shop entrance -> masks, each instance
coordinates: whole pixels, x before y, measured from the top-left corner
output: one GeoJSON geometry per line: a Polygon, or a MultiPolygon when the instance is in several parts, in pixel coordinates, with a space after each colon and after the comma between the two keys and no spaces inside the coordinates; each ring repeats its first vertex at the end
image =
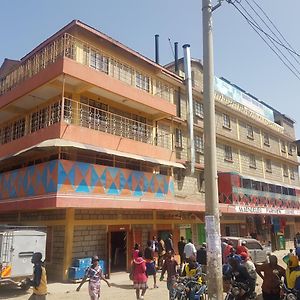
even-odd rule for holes
{"type": "Polygon", "coordinates": [[[127,251],[127,232],[125,231],[120,231],[116,232],[110,232],[110,264],[111,262],[110,268],[112,272],[123,271],[127,270],[126,269],[127,251]]]}

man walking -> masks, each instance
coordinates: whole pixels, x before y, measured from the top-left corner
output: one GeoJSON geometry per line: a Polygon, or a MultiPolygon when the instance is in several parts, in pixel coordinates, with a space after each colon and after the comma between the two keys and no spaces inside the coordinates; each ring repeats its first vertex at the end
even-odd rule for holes
{"type": "Polygon", "coordinates": [[[39,252],[37,252],[33,254],[31,262],[34,264],[33,271],[33,278],[31,281],[29,278],[29,282],[33,289],[33,293],[30,297],[29,300],[44,300],[46,299],[47,291],[47,279],[45,267],[43,266],[42,259],[42,254],[39,252]]]}
{"type": "Polygon", "coordinates": [[[183,265],[185,261],[184,248],[186,244],[184,240],[184,238],[182,235],[181,238],[179,242],[178,243],[178,250],[180,257],[180,269],[182,269],[182,265],[183,265]]]}
{"type": "Polygon", "coordinates": [[[202,269],[202,270],[205,274],[207,272],[206,268],[207,264],[207,256],[206,243],[203,243],[201,247],[197,251],[197,262],[201,265],[202,269]]]}
{"type": "Polygon", "coordinates": [[[169,237],[165,240],[165,247],[166,253],[169,253],[171,251],[172,254],[175,254],[173,243],[173,239],[172,241],[173,235],[171,233],[167,236],[169,237]]]}
{"type": "Polygon", "coordinates": [[[196,259],[196,252],[197,252],[195,247],[191,239],[189,239],[187,244],[185,245],[184,250],[185,257],[188,261],[191,257],[195,257],[196,259]]]}

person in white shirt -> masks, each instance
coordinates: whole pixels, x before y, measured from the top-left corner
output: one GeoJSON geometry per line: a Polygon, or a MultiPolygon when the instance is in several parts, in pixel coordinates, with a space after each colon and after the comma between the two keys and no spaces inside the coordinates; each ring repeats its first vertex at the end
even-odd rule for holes
{"type": "Polygon", "coordinates": [[[196,257],[197,250],[196,249],[191,239],[189,239],[187,244],[184,247],[184,252],[186,259],[190,259],[192,257],[196,257]]]}

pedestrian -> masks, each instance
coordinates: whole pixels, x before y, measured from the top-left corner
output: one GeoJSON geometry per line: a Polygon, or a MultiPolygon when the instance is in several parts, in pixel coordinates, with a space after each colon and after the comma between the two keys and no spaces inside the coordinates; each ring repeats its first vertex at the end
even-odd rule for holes
{"type": "Polygon", "coordinates": [[[132,259],[134,259],[138,257],[139,249],[140,247],[138,243],[135,243],[134,247],[132,251],[132,259]]]}
{"type": "Polygon", "coordinates": [[[103,272],[99,264],[99,260],[98,256],[93,256],[92,259],[92,265],[86,269],[85,274],[80,284],[75,291],[79,292],[83,284],[88,280],[89,280],[89,284],[88,288],[89,294],[91,300],[96,300],[100,299],[101,291],[101,280],[105,281],[109,288],[111,284],[107,281],[103,275],[103,272]]]}
{"type": "Polygon", "coordinates": [[[254,264],[250,258],[248,254],[249,253],[243,252],[240,254],[241,260],[241,264],[245,266],[251,278],[253,278],[253,279],[256,285],[257,276],[256,269],[254,264]]]}
{"type": "Polygon", "coordinates": [[[153,252],[158,253],[158,241],[156,236],[153,236],[151,243],[152,241],[152,246],[151,244],[153,252]]]}
{"type": "Polygon", "coordinates": [[[203,243],[201,247],[197,251],[197,256],[196,254],[197,262],[201,265],[202,269],[202,273],[203,271],[206,275],[207,269],[207,254],[206,243],[203,243]]]}
{"type": "Polygon", "coordinates": [[[181,238],[179,242],[178,243],[178,250],[180,257],[180,269],[182,269],[182,267],[185,261],[184,248],[186,244],[184,240],[185,240],[183,236],[181,236],[181,238]]]}
{"type": "Polygon", "coordinates": [[[174,256],[175,255],[170,252],[167,254],[166,255],[166,259],[164,263],[162,268],[162,272],[160,277],[160,281],[162,281],[164,277],[165,272],[167,272],[167,288],[169,292],[169,300],[174,300],[176,292],[174,288],[174,284],[176,281],[176,277],[178,274],[178,269],[177,271],[178,266],[178,262],[175,260],[174,256]]]}
{"type": "Polygon", "coordinates": [[[228,262],[228,258],[232,252],[233,246],[233,245],[232,241],[228,240],[227,244],[224,249],[224,263],[227,264],[228,262]]]}
{"type": "Polygon", "coordinates": [[[170,233],[165,241],[165,249],[167,254],[170,250],[172,253],[173,254],[175,254],[173,243],[173,235],[170,233]]]}
{"type": "Polygon", "coordinates": [[[136,299],[142,300],[143,299],[145,294],[148,287],[147,284],[146,265],[144,258],[143,260],[143,255],[142,251],[139,251],[138,256],[135,260],[134,258],[132,269],[133,267],[133,278],[134,288],[136,291],[136,299]],[[140,295],[140,291],[141,289],[141,293],[140,295]]]}
{"type": "Polygon", "coordinates": [[[42,254],[39,252],[35,252],[32,257],[31,262],[34,264],[33,269],[33,280],[27,279],[27,281],[33,288],[33,292],[31,296],[30,296],[28,300],[44,300],[46,299],[47,291],[47,281],[46,270],[43,264],[42,259],[42,254]]]}
{"type": "Polygon", "coordinates": [[[185,245],[184,250],[184,254],[186,259],[189,260],[192,256],[196,258],[196,255],[197,251],[192,241],[192,239],[189,239],[187,244],[185,245]]]}
{"type": "Polygon", "coordinates": [[[164,258],[166,253],[165,247],[165,243],[163,239],[160,236],[158,239],[158,268],[161,269],[163,265],[164,258]]]}
{"type": "Polygon", "coordinates": [[[244,252],[245,254],[246,252],[249,256],[249,251],[247,247],[246,246],[246,241],[243,240],[241,243],[241,245],[238,245],[236,249],[237,254],[239,255],[244,252]]]}
{"type": "Polygon", "coordinates": [[[280,290],[281,278],[285,276],[285,269],[278,265],[278,260],[276,256],[274,255],[270,255],[269,258],[269,263],[265,263],[261,265],[255,264],[257,274],[263,279],[262,288],[263,299],[266,300],[280,300],[280,290]],[[275,269],[278,274],[277,276],[274,271],[275,269]],[[262,272],[264,273],[262,276],[262,272]]]}
{"type": "Polygon", "coordinates": [[[225,260],[226,260],[224,255],[225,249],[228,244],[228,238],[224,238],[221,244],[222,258],[222,264],[225,264],[225,260]]]}
{"type": "Polygon", "coordinates": [[[154,288],[158,288],[156,281],[156,269],[154,257],[154,252],[152,246],[152,241],[148,241],[147,244],[147,246],[144,251],[144,256],[146,264],[146,273],[148,277],[152,275],[153,276],[154,284],[154,288]]]}

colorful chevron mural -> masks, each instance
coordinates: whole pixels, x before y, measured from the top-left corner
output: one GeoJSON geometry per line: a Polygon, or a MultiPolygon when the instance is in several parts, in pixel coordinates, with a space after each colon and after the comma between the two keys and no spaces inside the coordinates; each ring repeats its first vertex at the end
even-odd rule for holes
{"type": "Polygon", "coordinates": [[[164,199],[174,197],[174,183],[172,177],[163,175],[106,166],[79,162],[60,160],[52,161],[8,172],[0,174],[0,200],[6,199],[41,195],[49,193],[80,193],[98,195],[104,194],[112,196],[147,197],[164,199]]]}

